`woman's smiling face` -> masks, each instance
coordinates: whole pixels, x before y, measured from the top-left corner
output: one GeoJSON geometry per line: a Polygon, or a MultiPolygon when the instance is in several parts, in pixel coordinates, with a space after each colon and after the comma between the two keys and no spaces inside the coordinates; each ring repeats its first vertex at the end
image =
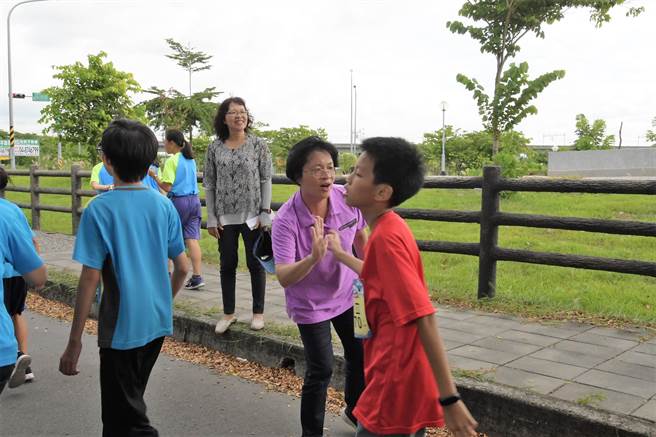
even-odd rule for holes
{"type": "Polygon", "coordinates": [[[236,132],[243,131],[246,129],[248,122],[248,113],[245,107],[237,103],[230,103],[229,107],[224,120],[228,128],[232,132],[236,132]]]}

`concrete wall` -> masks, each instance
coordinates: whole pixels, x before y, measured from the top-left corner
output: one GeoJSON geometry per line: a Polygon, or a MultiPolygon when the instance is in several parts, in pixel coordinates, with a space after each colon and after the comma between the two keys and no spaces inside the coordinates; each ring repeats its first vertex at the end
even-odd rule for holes
{"type": "Polygon", "coordinates": [[[656,176],[656,148],[624,148],[617,150],[573,151],[567,152],[549,152],[548,159],[548,176],[612,177],[631,176],[656,176]]]}

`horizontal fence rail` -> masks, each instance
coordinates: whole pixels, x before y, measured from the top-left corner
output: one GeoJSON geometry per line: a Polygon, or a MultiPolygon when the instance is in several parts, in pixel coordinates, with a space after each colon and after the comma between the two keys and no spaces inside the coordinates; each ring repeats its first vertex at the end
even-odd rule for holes
{"type": "Polygon", "coordinates": [[[563,217],[536,215],[505,213],[497,213],[490,220],[496,225],[559,229],[614,234],[656,237],[656,223],[633,221],[605,220],[601,219],[587,219],[572,217],[563,217]]]}
{"type": "MultiPolygon", "coordinates": [[[[506,261],[607,271],[656,277],[656,263],[652,262],[530,251],[498,247],[498,226],[530,227],[649,237],[656,237],[656,223],[647,222],[509,213],[499,212],[500,193],[504,191],[656,195],[656,180],[640,180],[634,181],[603,179],[581,180],[534,177],[521,179],[501,179],[499,166],[484,167],[483,177],[426,177],[422,188],[437,189],[481,189],[481,211],[395,208],[396,212],[404,219],[478,224],[480,229],[479,243],[473,243],[425,240],[416,240],[420,251],[475,256],[479,258],[478,298],[494,297],[496,285],[496,266],[498,261],[506,261]]],[[[12,176],[29,176],[30,186],[7,186],[6,191],[30,194],[30,203],[14,202],[21,208],[31,210],[33,229],[40,230],[40,211],[51,211],[71,214],[73,233],[77,231],[83,210],[81,198],[96,196],[95,190],[82,189],[82,179],[90,177],[91,173],[73,165],[70,171],[42,170],[33,165],[29,170],[13,170],[7,172],[12,176]],[[44,205],[40,201],[40,194],[71,196],[71,207],[44,205]],[[39,187],[39,177],[53,177],[70,178],[71,188],[39,187]]],[[[285,175],[272,175],[273,184],[294,184],[285,175]]],[[[346,176],[337,176],[335,183],[346,184],[346,176]]],[[[271,209],[278,210],[283,204],[274,202],[271,209]]],[[[202,182],[203,174],[198,173],[198,182],[202,182]]],[[[205,199],[201,199],[201,205],[206,206],[205,199]]]]}

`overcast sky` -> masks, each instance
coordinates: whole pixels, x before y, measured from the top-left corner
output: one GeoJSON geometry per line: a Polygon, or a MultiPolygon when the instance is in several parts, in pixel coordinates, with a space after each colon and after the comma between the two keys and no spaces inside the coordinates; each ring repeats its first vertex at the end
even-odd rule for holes
{"type": "MultiPolygon", "coordinates": [[[[455,18],[463,0],[381,1],[332,0],[328,1],[277,0],[205,1],[91,1],[52,0],[18,6],[11,17],[13,91],[29,94],[55,84],[52,66],[87,60],[85,55],[103,50],[118,69],[131,72],[144,89],[153,86],[187,90],[187,74],[164,54],[170,53],[164,39],[170,37],[213,55],[211,69],[193,75],[193,87],[196,91],[213,85],[225,93],[220,97],[243,96],[256,119],[274,128],[306,125],[325,128],[333,142],[348,142],[350,129],[350,69],[357,87],[357,126],[361,136],[401,136],[419,142],[423,134],[442,127],[441,101],[447,101],[446,123],[468,131],[482,128],[473,97],[454,79],[459,72],[476,78],[490,91],[494,73],[494,57],[480,53],[478,45],[468,36],[450,34],[444,23],[455,18]]],[[[556,69],[566,69],[565,79],[553,83],[534,101],[539,113],[529,117],[517,127],[538,144],[562,144],[574,140],[575,115],[582,112],[590,119],[601,118],[607,121],[609,131],[616,134],[623,120],[623,145],[646,145],[644,136],[656,111],[656,55],[656,3],[645,0],[633,0],[632,5],[646,5],[647,11],[637,18],[625,18],[626,6],[613,11],[613,20],[597,30],[589,20],[587,11],[571,10],[561,22],[545,28],[546,38],[524,37],[516,62],[529,61],[531,77],[556,69]]],[[[0,0],[0,127],[8,129],[6,15],[15,1],[0,0]]],[[[40,132],[39,112],[45,103],[14,99],[15,128],[20,131],[40,132]]]]}

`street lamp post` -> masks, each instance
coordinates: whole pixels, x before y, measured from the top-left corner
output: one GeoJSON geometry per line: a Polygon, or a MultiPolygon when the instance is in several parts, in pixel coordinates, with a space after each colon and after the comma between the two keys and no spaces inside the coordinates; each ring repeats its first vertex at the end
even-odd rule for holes
{"type": "Polygon", "coordinates": [[[353,128],[353,92],[354,88],[353,83],[353,71],[351,68],[350,73],[350,141],[349,139],[350,147],[350,152],[353,153],[354,151],[353,128]]]}
{"type": "Polygon", "coordinates": [[[446,175],[446,168],[445,145],[446,141],[445,118],[445,113],[447,106],[447,102],[442,100],[441,105],[441,109],[443,114],[442,121],[442,139],[441,162],[441,168],[440,175],[446,175]]]}
{"type": "Polygon", "coordinates": [[[9,135],[10,145],[9,152],[11,164],[11,169],[15,169],[14,129],[13,116],[13,104],[12,81],[11,58],[11,48],[10,25],[11,14],[16,7],[22,4],[36,2],[45,1],[47,0],[26,0],[15,4],[10,10],[7,17],[7,42],[8,64],[8,91],[9,113],[9,135]]]}
{"type": "Polygon", "coordinates": [[[354,99],[354,106],[353,127],[353,148],[352,153],[356,155],[357,145],[357,93],[357,89],[355,84],[353,85],[354,99]]]}

